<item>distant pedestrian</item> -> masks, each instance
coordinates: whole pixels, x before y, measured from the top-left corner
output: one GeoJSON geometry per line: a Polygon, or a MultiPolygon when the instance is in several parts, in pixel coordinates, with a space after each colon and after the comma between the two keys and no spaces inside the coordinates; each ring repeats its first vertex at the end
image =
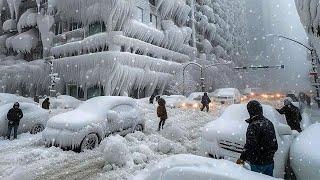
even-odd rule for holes
{"type": "Polygon", "coordinates": [[[254,100],[255,101],[251,101],[247,104],[247,108],[250,118],[245,122],[249,123],[246,134],[246,142],[244,147],[244,151],[242,152],[240,157],[237,161],[237,164],[242,164],[242,166],[246,160],[250,165],[252,171],[260,173],[271,176],[273,176],[274,164],[274,154],[278,149],[278,145],[276,137],[274,125],[273,126],[272,122],[263,116],[263,110],[262,106],[259,102],[254,100]]]}
{"type": "Polygon", "coordinates": [[[50,107],[50,103],[49,98],[47,98],[43,101],[42,106],[42,108],[45,109],[49,109],[50,107]]]}
{"type": "Polygon", "coordinates": [[[36,94],[34,97],[34,102],[39,103],[39,98],[36,94]]]}
{"type": "Polygon", "coordinates": [[[156,94],[154,92],[149,99],[149,103],[152,104],[154,103],[154,101],[156,94]]]}
{"type": "Polygon", "coordinates": [[[297,130],[298,132],[302,132],[302,130],[300,126],[300,121],[301,123],[302,117],[299,108],[295,106],[292,103],[292,99],[290,98],[288,98],[284,100],[284,107],[280,108],[282,109],[277,109],[277,110],[280,114],[284,114],[286,118],[287,123],[291,128],[293,130],[297,130]]]}
{"type": "Polygon", "coordinates": [[[14,131],[14,139],[18,138],[17,137],[17,133],[20,121],[23,117],[23,115],[22,111],[18,102],[16,102],[15,104],[14,102],[13,108],[10,109],[7,114],[8,124],[7,139],[11,140],[10,139],[12,128],[14,131]]]}
{"type": "Polygon", "coordinates": [[[159,105],[157,109],[157,115],[160,119],[159,125],[158,127],[158,131],[160,131],[160,129],[163,129],[165,122],[168,117],[167,118],[167,113],[165,105],[166,103],[164,99],[162,98],[161,97],[158,101],[158,105],[159,105]]]}
{"type": "Polygon", "coordinates": [[[211,102],[210,98],[209,98],[207,93],[203,93],[205,94],[202,96],[201,104],[202,103],[201,111],[205,110],[203,109],[206,108],[207,110],[208,113],[209,111],[209,105],[211,102]]]}

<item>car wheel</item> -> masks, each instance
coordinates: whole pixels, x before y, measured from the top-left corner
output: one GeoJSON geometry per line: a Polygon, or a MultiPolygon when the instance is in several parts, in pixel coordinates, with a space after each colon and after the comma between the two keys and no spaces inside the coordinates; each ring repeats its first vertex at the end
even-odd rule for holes
{"type": "Polygon", "coordinates": [[[93,133],[89,134],[82,140],[80,147],[81,152],[82,151],[87,150],[91,150],[97,147],[99,143],[99,139],[97,135],[93,133]]]}
{"type": "Polygon", "coordinates": [[[41,124],[35,124],[37,125],[33,126],[30,132],[32,134],[36,134],[43,131],[44,130],[44,126],[41,124]]]}
{"type": "Polygon", "coordinates": [[[142,125],[140,124],[139,124],[135,126],[134,131],[141,131],[141,133],[144,129],[142,125]]]}

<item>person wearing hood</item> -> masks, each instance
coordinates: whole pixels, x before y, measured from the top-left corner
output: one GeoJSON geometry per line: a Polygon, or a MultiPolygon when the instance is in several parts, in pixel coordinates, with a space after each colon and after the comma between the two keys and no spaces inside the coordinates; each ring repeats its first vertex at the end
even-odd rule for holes
{"type": "Polygon", "coordinates": [[[280,114],[284,114],[286,118],[287,123],[293,131],[294,130],[295,130],[299,132],[302,132],[302,130],[300,126],[300,121],[301,123],[302,117],[299,108],[295,106],[292,103],[292,99],[290,98],[288,98],[284,100],[284,107],[280,108],[282,109],[277,109],[277,110],[280,114]]]}
{"type": "Polygon", "coordinates": [[[161,97],[158,101],[159,106],[157,108],[157,115],[160,119],[159,126],[158,125],[158,130],[159,132],[161,128],[163,129],[165,122],[168,117],[167,118],[167,113],[165,105],[166,103],[164,99],[162,98],[161,97]]]}
{"type": "Polygon", "coordinates": [[[246,142],[244,147],[244,151],[242,152],[240,157],[237,161],[237,164],[243,164],[247,161],[250,165],[252,171],[260,173],[271,176],[273,176],[274,164],[274,154],[278,149],[278,145],[274,126],[272,122],[263,116],[263,109],[261,104],[257,101],[253,100],[247,104],[247,108],[250,118],[245,121],[249,124],[247,129],[246,136],[246,142]]]}
{"type": "Polygon", "coordinates": [[[205,110],[204,109],[205,107],[208,113],[209,111],[209,105],[211,102],[210,98],[209,98],[207,93],[204,93],[203,97],[202,95],[201,105],[202,103],[201,111],[205,110]]]}
{"type": "Polygon", "coordinates": [[[47,98],[43,101],[42,106],[42,108],[45,109],[49,110],[50,106],[49,98],[47,98]]]}
{"type": "Polygon", "coordinates": [[[7,114],[8,124],[7,139],[11,140],[10,139],[12,129],[14,129],[14,139],[18,138],[17,137],[17,133],[20,121],[23,117],[23,115],[22,111],[18,102],[16,102],[15,104],[14,102],[13,108],[11,108],[7,114]]]}

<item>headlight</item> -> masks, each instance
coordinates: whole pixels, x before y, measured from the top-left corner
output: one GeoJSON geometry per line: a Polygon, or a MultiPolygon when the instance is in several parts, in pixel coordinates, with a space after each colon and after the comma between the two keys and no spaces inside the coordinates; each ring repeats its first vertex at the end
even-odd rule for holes
{"type": "Polygon", "coordinates": [[[198,108],[198,104],[194,104],[193,106],[194,108],[198,108]]]}
{"type": "Polygon", "coordinates": [[[182,107],[185,107],[187,105],[184,103],[182,103],[182,107]]]}

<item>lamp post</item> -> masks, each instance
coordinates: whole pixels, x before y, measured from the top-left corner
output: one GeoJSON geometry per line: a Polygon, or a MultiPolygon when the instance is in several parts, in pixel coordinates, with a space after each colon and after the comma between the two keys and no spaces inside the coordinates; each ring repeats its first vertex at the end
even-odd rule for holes
{"type": "Polygon", "coordinates": [[[300,45],[301,46],[302,46],[308,50],[310,51],[312,60],[312,71],[316,73],[311,74],[314,78],[314,83],[311,84],[316,87],[316,98],[314,98],[316,101],[318,105],[318,108],[320,108],[320,90],[319,92],[320,85],[317,71],[317,67],[316,64],[319,63],[319,59],[317,55],[316,54],[316,50],[310,47],[309,47],[302,43],[296,40],[282,35],[272,34],[268,34],[267,37],[270,36],[281,38],[285,39],[300,45]]]}
{"type": "Polygon", "coordinates": [[[205,92],[205,84],[204,71],[210,67],[222,65],[228,65],[231,63],[221,63],[213,64],[205,66],[200,65],[199,63],[194,62],[190,62],[186,64],[183,68],[183,95],[185,95],[185,72],[186,68],[192,65],[193,65],[199,68],[200,70],[200,74],[201,90],[203,92],[205,92]]]}

